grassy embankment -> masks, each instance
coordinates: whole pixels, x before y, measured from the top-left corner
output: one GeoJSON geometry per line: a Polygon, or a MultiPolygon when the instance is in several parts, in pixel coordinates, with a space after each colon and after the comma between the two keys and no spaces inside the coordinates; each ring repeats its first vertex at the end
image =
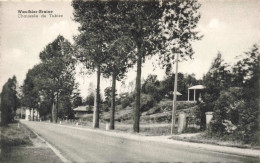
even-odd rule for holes
{"type": "Polygon", "coordinates": [[[7,126],[1,126],[1,146],[6,147],[19,146],[24,145],[22,146],[29,145],[33,145],[31,139],[32,138],[36,138],[36,135],[30,130],[27,127],[20,123],[16,122],[14,123],[12,123],[7,126]]]}
{"type": "Polygon", "coordinates": [[[46,144],[39,139],[33,132],[24,125],[18,122],[14,122],[16,123],[12,123],[7,126],[1,126],[1,162],[10,163],[15,163],[42,162],[61,162],[61,161],[46,144]]]}
{"type": "MultiPolygon", "coordinates": [[[[164,99],[157,104],[151,108],[141,113],[140,122],[140,134],[145,135],[159,136],[162,135],[169,135],[171,130],[171,122],[172,104],[172,100],[166,100],[164,99]]],[[[120,132],[127,132],[131,133],[133,130],[133,126],[132,115],[134,104],[135,103],[131,103],[130,105],[123,109],[121,105],[117,106],[117,111],[116,109],[115,116],[115,131],[120,132]]],[[[92,126],[92,122],[93,114],[87,114],[89,115],[85,115],[78,120],[74,120],[62,121],[63,124],[75,125],[77,124],[83,127],[87,127],[91,128],[92,126]]],[[[110,113],[109,111],[107,112],[102,112],[100,118],[101,122],[100,125],[100,129],[104,130],[106,127],[106,123],[109,123],[110,119],[110,113]]],[[[178,110],[183,109],[194,107],[197,103],[189,102],[179,102],[178,105],[178,110]]]]}

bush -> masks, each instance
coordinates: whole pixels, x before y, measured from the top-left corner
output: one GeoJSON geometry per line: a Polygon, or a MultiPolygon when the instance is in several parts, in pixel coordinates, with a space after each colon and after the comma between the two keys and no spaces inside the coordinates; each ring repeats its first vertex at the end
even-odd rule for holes
{"type": "Polygon", "coordinates": [[[144,112],[148,110],[153,107],[156,103],[156,102],[152,96],[150,95],[145,94],[141,94],[141,112],[144,112]]]}
{"type": "Polygon", "coordinates": [[[242,143],[257,144],[259,143],[258,132],[258,127],[259,121],[258,117],[259,113],[258,107],[259,102],[257,98],[251,96],[250,90],[241,89],[237,89],[231,88],[229,90],[221,92],[219,97],[215,103],[214,110],[214,119],[210,125],[207,131],[208,135],[210,136],[214,135],[216,137],[220,137],[220,138],[224,136],[231,139],[235,139],[244,142],[242,143]]]}
{"type": "Polygon", "coordinates": [[[134,99],[133,95],[129,95],[125,97],[121,100],[121,102],[122,108],[126,108],[127,106],[131,106],[131,104],[134,100],[134,99]]]}

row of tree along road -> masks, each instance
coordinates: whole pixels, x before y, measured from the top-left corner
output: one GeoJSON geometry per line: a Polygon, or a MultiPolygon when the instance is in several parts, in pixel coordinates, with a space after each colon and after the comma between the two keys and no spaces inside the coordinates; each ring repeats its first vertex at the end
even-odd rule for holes
{"type": "MultiPolygon", "coordinates": [[[[23,85],[20,97],[22,105],[39,111],[41,116],[52,119],[52,121],[57,122],[58,118],[73,118],[73,113],[72,109],[79,97],[79,93],[75,79],[75,69],[76,63],[82,63],[89,73],[96,73],[97,79],[95,94],[93,122],[93,128],[99,128],[100,102],[100,79],[101,75],[107,78],[112,77],[111,96],[111,106],[110,129],[114,129],[114,124],[116,100],[116,81],[122,80],[129,69],[136,65],[137,69],[136,73],[135,92],[135,106],[133,110],[133,128],[134,132],[139,132],[140,111],[141,103],[141,80],[142,64],[149,56],[158,55],[159,60],[158,63],[161,67],[165,68],[166,72],[170,72],[174,63],[191,58],[194,52],[192,48],[192,42],[203,38],[199,34],[196,27],[200,17],[199,9],[201,5],[197,0],[180,1],[92,1],[74,0],[71,4],[74,10],[74,21],[79,23],[79,34],[74,37],[74,44],[72,44],[63,37],[59,36],[52,42],[46,46],[40,54],[41,62],[28,71],[23,85]],[[176,61],[176,53],[180,56],[176,61]]],[[[259,58],[259,50],[255,44],[253,52],[248,52],[248,58],[240,60],[230,73],[227,65],[222,63],[221,55],[218,56],[210,70],[203,78],[203,82],[206,87],[205,97],[203,97],[205,103],[201,105],[201,110],[198,114],[203,120],[202,113],[214,108],[216,112],[216,121],[222,123],[221,121],[228,118],[223,111],[217,111],[218,107],[221,110],[224,98],[228,94],[221,92],[235,86],[242,88],[255,88],[255,81],[258,76],[257,70],[245,69],[243,66],[257,68],[256,62],[259,58]],[[250,57],[254,54],[253,62],[250,57]]],[[[5,119],[6,113],[5,109],[14,110],[17,106],[6,106],[5,100],[12,100],[16,101],[17,97],[14,86],[17,80],[14,78],[8,80],[2,91],[1,97],[2,123],[5,124],[9,121],[5,119]]],[[[214,125],[212,129],[217,132],[220,132],[221,125],[214,125]]],[[[241,95],[242,100],[247,95],[241,95]]]]}
{"type": "Polygon", "coordinates": [[[169,71],[174,61],[174,57],[176,53],[180,54],[182,58],[191,57],[193,53],[191,45],[191,41],[200,39],[196,27],[200,17],[198,10],[201,7],[197,0],[165,2],[155,1],[80,1],[72,1],[74,20],[80,24],[79,29],[79,35],[75,36],[73,46],[61,36],[45,47],[40,54],[41,63],[35,66],[28,72],[22,88],[23,95],[22,104],[30,108],[39,108],[40,114],[50,112],[48,108],[52,108],[52,120],[57,121],[57,116],[71,116],[70,101],[78,96],[74,77],[75,63],[78,61],[83,63],[87,70],[91,73],[96,72],[97,76],[97,83],[94,113],[94,128],[99,128],[100,94],[100,76],[108,77],[112,77],[112,100],[110,130],[114,128],[115,94],[116,81],[122,79],[129,68],[136,64],[137,68],[136,81],[136,88],[134,116],[134,131],[139,132],[140,103],[141,93],[141,74],[142,64],[147,57],[155,54],[159,55],[161,65],[169,71]],[[59,112],[59,104],[64,107],[63,112],[59,112]]]}

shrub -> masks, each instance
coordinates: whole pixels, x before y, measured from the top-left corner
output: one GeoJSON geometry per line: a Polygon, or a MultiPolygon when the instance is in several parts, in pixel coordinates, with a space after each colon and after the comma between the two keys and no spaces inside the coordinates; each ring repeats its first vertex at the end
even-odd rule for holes
{"type": "Polygon", "coordinates": [[[121,100],[121,102],[122,108],[126,108],[127,106],[131,106],[131,104],[134,100],[134,99],[133,95],[129,95],[125,97],[121,100]]]}
{"type": "Polygon", "coordinates": [[[156,102],[152,96],[150,95],[145,94],[141,94],[141,112],[147,111],[148,110],[153,107],[156,103],[156,102]]]}
{"type": "Polygon", "coordinates": [[[215,103],[214,110],[214,119],[208,128],[207,132],[211,137],[214,133],[214,136],[219,137],[227,136],[227,138],[235,139],[244,142],[244,143],[257,144],[259,143],[258,132],[258,127],[259,121],[258,116],[259,112],[258,107],[259,102],[257,98],[251,96],[250,90],[230,88],[229,90],[221,92],[219,97],[215,103]]]}

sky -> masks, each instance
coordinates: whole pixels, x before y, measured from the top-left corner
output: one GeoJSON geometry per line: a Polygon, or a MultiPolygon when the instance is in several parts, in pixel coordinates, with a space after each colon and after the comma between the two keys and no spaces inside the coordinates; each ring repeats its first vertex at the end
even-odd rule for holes
{"type": "MultiPolygon", "coordinates": [[[[0,90],[5,82],[14,75],[16,76],[19,84],[22,85],[28,70],[38,63],[40,63],[39,54],[47,44],[51,42],[60,34],[73,43],[73,36],[77,35],[77,30],[78,24],[73,21],[73,9],[70,1],[61,1],[49,2],[44,1],[40,2],[1,2],[0,13],[0,90]],[[47,14],[46,18],[40,18],[41,14],[37,14],[39,18],[19,18],[18,10],[36,10],[34,11],[44,10],[53,11],[53,14],[62,15],[62,17],[51,17],[47,14]]],[[[256,0],[200,0],[201,6],[200,10],[201,18],[198,24],[198,29],[203,36],[202,40],[194,42],[192,45],[195,52],[193,59],[179,63],[179,72],[191,74],[194,73],[197,79],[201,79],[208,70],[213,60],[217,56],[217,52],[221,52],[224,60],[232,65],[235,61],[235,57],[249,51],[253,44],[259,43],[259,20],[258,15],[259,11],[258,7],[260,3],[256,0]]],[[[84,75],[77,73],[76,80],[79,84],[79,89],[83,98],[87,96],[89,89],[95,87],[96,78],[95,74],[91,75],[84,75]]],[[[157,66],[157,62],[153,58],[143,63],[142,76],[143,80],[150,74],[156,74],[160,80],[164,78],[165,74],[164,70],[157,66]]],[[[129,89],[128,82],[135,81],[136,73],[136,67],[132,67],[127,74],[125,79],[126,87],[121,86],[121,82],[117,82],[117,88],[120,93],[129,89]]],[[[101,83],[101,91],[111,85],[111,79],[106,79],[102,78],[101,83]]],[[[79,67],[76,72],[80,71],[79,67]]]]}

